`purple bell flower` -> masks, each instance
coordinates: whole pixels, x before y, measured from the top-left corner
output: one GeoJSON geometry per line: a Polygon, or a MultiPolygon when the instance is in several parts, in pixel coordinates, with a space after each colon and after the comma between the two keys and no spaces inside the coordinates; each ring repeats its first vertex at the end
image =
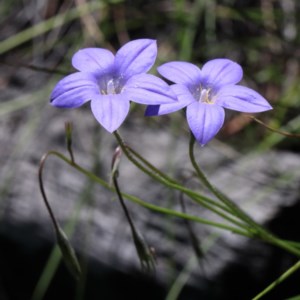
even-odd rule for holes
{"type": "Polygon", "coordinates": [[[146,74],[153,65],[157,55],[157,48],[156,41],[148,39],[139,39],[127,43],[114,55],[108,50],[100,48],[88,48],[80,50],[73,55],[72,62],[73,67],[79,71],[67,76],[58,82],[51,94],[51,105],[62,108],[76,108],[91,100],[91,110],[97,120],[107,131],[112,132],[118,129],[125,119],[129,111],[131,101],[142,104],[151,105],[166,104],[176,102],[176,95],[171,91],[169,86],[161,79],[153,75],[146,74]]]}
{"type": "Polygon", "coordinates": [[[272,109],[269,103],[260,94],[249,88],[236,84],[242,79],[243,71],[240,65],[228,59],[216,59],[206,62],[201,70],[197,66],[187,62],[169,62],[164,64],[158,68],[158,72],[167,79],[175,83],[171,88],[173,92],[177,95],[178,102],[160,105],[148,106],[145,114],[148,116],[153,116],[171,113],[186,107],[186,115],[188,124],[196,140],[202,145],[207,144],[218,132],[224,124],[225,113],[224,108],[248,113],[254,113],[266,111],[272,109]]]}

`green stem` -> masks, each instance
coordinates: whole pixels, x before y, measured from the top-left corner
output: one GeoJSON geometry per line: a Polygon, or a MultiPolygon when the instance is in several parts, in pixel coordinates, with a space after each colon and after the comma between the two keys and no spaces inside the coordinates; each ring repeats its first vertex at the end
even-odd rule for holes
{"type": "Polygon", "coordinates": [[[165,174],[158,169],[142,156],[128,145],[123,141],[118,133],[116,133],[120,138],[120,140],[122,143],[130,153],[131,153],[150,169],[152,172],[156,173],[161,177],[170,182],[176,184],[178,184],[178,182],[174,179],[165,174]]]}
{"type": "MultiPolygon", "coordinates": [[[[163,173],[138,153],[120,139],[123,143],[124,147],[139,160],[148,168],[154,173],[158,174],[159,176],[167,181],[176,185],[181,186],[179,182],[163,173]]],[[[231,211],[224,205],[206,197],[202,196],[201,195],[200,200],[204,200],[206,202],[223,210],[231,213],[231,211]]],[[[193,191],[191,189],[189,195],[193,200],[198,199],[199,199],[199,195],[193,191]]]]}
{"type": "Polygon", "coordinates": [[[191,134],[189,153],[192,164],[199,178],[208,189],[229,208],[229,212],[234,214],[234,216],[247,223],[247,225],[236,220],[220,211],[206,202],[212,203],[214,201],[173,182],[175,180],[168,181],[166,176],[149,163],[147,162],[147,166],[151,167],[151,172],[147,169],[134,158],[128,150],[128,146],[124,142],[118,132],[113,132],[119,144],[127,158],[143,172],[164,185],[169,187],[172,189],[176,189],[189,196],[192,200],[212,211],[226,220],[248,231],[250,235],[259,237],[263,240],[278,246],[300,257],[300,250],[295,248],[290,244],[280,240],[254,221],[253,219],[244,212],[233,202],[223,194],[216,189],[208,180],[197,164],[194,155],[193,147],[195,142],[194,136],[191,134]],[[160,173],[164,177],[159,177],[160,173]],[[256,232],[254,235],[253,228],[256,232]]]}
{"type": "MultiPolygon", "coordinates": [[[[193,221],[225,230],[244,236],[249,237],[253,237],[252,233],[240,229],[229,225],[211,221],[206,219],[179,212],[177,211],[162,207],[146,202],[130,194],[122,193],[123,197],[141,206],[151,210],[159,213],[181,218],[184,219],[193,221]]],[[[116,192],[114,188],[109,185],[108,183],[91,172],[78,165],[77,163],[73,162],[65,156],[57,151],[52,150],[47,153],[47,157],[48,156],[52,155],[57,157],[62,160],[75,169],[97,183],[109,190],[116,192]]]]}
{"type": "Polygon", "coordinates": [[[194,149],[195,139],[192,133],[191,133],[190,137],[189,150],[189,154],[190,160],[193,166],[200,181],[207,187],[209,191],[225,204],[231,211],[234,214],[239,218],[243,220],[247,223],[254,227],[254,228],[259,227],[255,221],[249,216],[245,213],[232,201],[227,197],[211,184],[207,178],[198,165],[195,158],[194,153],[194,149]]]}
{"type": "Polygon", "coordinates": [[[45,163],[48,157],[51,153],[47,153],[41,158],[40,165],[38,172],[39,185],[43,200],[45,205],[47,209],[52,222],[56,233],[56,235],[59,231],[60,226],[59,225],[56,219],[49,202],[47,197],[46,194],[43,183],[43,171],[45,163]]]}
{"type": "MultiPolygon", "coordinates": [[[[139,169],[150,177],[161,183],[169,188],[178,190],[187,195],[193,200],[199,204],[220,216],[224,219],[236,225],[249,231],[252,229],[247,225],[242,223],[228,215],[214,207],[216,206],[231,213],[232,212],[225,207],[221,206],[211,199],[210,199],[184,187],[176,182],[175,180],[171,179],[169,180],[168,176],[164,174],[144,159],[142,160],[150,170],[149,170],[142,164],[132,156],[132,153],[138,154],[132,150],[128,150],[129,148],[125,143],[121,137],[118,132],[113,132],[118,142],[124,153],[131,162],[139,169]]],[[[137,156],[140,158],[142,157],[139,155],[137,156]]]]}
{"type": "Polygon", "coordinates": [[[274,288],[285,280],[300,268],[300,260],[290,268],[277,279],[273,282],[266,288],[260,293],[251,300],[258,300],[260,299],[274,288]]]}
{"type": "Polygon", "coordinates": [[[123,198],[123,196],[118,184],[117,175],[118,172],[113,172],[112,179],[117,195],[128,222],[131,230],[132,236],[140,262],[142,270],[145,270],[149,272],[155,270],[155,261],[152,254],[150,249],[145,241],[143,237],[136,228],[133,221],[131,217],[128,209],[123,198]]]}
{"type": "Polygon", "coordinates": [[[63,230],[59,225],[52,210],[46,195],[43,182],[43,172],[45,164],[47,157],[51,154],[47,153],[42,158],[40,162],[39,170],[38,175],[40,190],[46,207],[49,213],[51,219],[54,226],[57,243],[60,248],[64,261],[72,274],[76,280],[80,280],[82,275],[81,268],[74,249],[69,241],[67,236],[63,230]]]}
{"type": "Polygon", "coordinates": [[[257,234],[261,239],[271,243],[280,247],[300,257],[300,250],[293,247],[289,244],[279,239],[261,226],[257,223],[247,214],[243,211],[231,200],[212,185],[204,174],[199,167],[195,159],[194,153],[194,149],[195,139],[192,133],[191,134],[189,149],[189,154],[191,162],[201,182],[223,203],[239,218],[251,226],[255,231],[256,229],[257,234]]]}
{"type": "MultiPolygon", "coordinates": [[[[256,237],[252,232],[248,230],[246,231],[229,225],[216,222],[183,213],[166,208],[155,205],[144,201],[135,196],[124,193],[122,193],[123,197],[133,202],[151,210],[159,213],[181,218],[184,219],[193,221],[225,230],[244,236],[249,237],[256,237]]],[[[64,161],[75,169],[83,174],[92,180],[98,183],[104,187],[112,191],[116,191],[109,184],[94,174],[73,162],[62,154],[56,151],[49,151],[46,156],[52,155],[56,156],[64,161]]],[[[300,249],[296,249],[289,243],[287,243],[274,237],[271,240],[263,236],[262,235],[261,239],[272,243],[277,246],[286,250],[300,257],[300,249]]]]}

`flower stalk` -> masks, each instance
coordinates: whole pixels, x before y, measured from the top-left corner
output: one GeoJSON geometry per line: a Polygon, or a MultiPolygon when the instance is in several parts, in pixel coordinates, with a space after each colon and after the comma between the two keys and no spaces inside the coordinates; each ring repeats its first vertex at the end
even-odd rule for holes
{"type": "Polygon", "coordinates": [[[75,160],[72,147],[72,123],[70,122],[66,122],[65,125],[65,131],[66,141],[67,149],[69,153],[71,160],[74,164],[75,160]]]}
{"type": "MultiPolygon", "coordinates": [[[[148,202],[144,201],[137,197],[126,193],[121,192],[122,196],[130,201],[155,212],[175,217],[192,221],[206,225],[229,231],[233,233],[248,237],[253,237],[253,235],[247,231],[240,229],[240,228],[217,222],[212,221],[199,217],[191,215],[174,210],[152,204],[148,202]]],[[[48,158],[51,154],[52,155],[60,159],[91,180],[99,184],[105,188],[111,191],[116,192],[114,187],[113,187],[107,182],[88,170],[79,165],[75,162],[73,162],[68,158],[61,153],[55,150],[51,150],[46,154],[48,158]]]]}
{"type": "MultiPolygon", "coordinates": [[[[41,159],[38,173],[39,185],[43,200],[45,205],[47,209],[53,225],[58,245],[60,249],[65,263],[73,276],[76,280],[80,280],[82,274],[80,265],[73,248],[67,236],[62,229],[57,221],[49,202],[46,195],[43,182],[43,172],[45,163],[48,157],[51,153],[47,152],[41,159]]],[[[74,162],[72,159],[71,161],[72,165],[74,162]]]]}
{"type": "Polygon", "coordinates": [[[211,192],[224,204],[230,208],[233,214],[241,220],[248,224],[252,233],[254,233],[254,236],[258,237],[264,240],[280,247],[300,257],[300,250],[296,249],[289,244],[279,239],[263,227],[256,222],[246,213],[242,210],[231,200],[212,185],[209,181],[196,162],[194,154],[194,150],[195,138],[191,133],[189,148],[189,154],[191,162],[196,172],[199,179],[208,189],[211,192]]]}
{"type": "MultiPolygon", "coordinates": [[[[160,171],[159,171],[152,165],[148,161],[145,165],[140,163],[132,154],[134,154],[137,152],[132,152],[128,149],[130,149],[123,140],[117,131],[114,134],[116,138],[124,153],[131,162],[139,169],[150,177],[159,182],[165,186],[179,191],[189,196],[192,200],[220,216],[231,223],[247,230],[249,230],[249,226],[240,222],[240,221],[235,219],[230,210],[225,206],[221,205],[217,203],[211,199],[184,187],[176,181],[172,179],[169,182],[169,177],[165,175],[160,171]],[[226,214],[228,211],[230,215],[226,214]],[[217,209],[221,207],[221,210],[217,209]]],[[[144,158],[142,161],[143,162],[147,161],[144,158]]]]}
{"type": "Polygon", "coordinates": [[[117,180],[119,173],[119,165],[121,157],[122,152],[120,148],[121,147],[117,147],[113,155],[111,171],[112,182],[114,187],[120,203],[125,215],[130,227],[132,236],[134,243],[140,262],[142,270],[149,272],[155,269],[155,260],[153,256],[152,252],[143,237],[136,228],[133,221],[128,209],[126,205],[117,180]]]}

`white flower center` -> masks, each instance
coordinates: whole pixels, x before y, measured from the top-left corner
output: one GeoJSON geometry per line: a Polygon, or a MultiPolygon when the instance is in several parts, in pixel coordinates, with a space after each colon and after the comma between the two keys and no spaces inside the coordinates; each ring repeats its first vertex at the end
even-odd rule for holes
{"type": "Polygon", "coordinates": [[[200,93],[200,97],[199,101],[201,102],[208,103],[210,102],[209,97],[209,91],[205,89],[203,89],[203,91],[202,89],[200,93]]]}
{"type": "Polygon", "coordinates": [[[209,104],[213,104],[214,102],[214,100],[211,94],[211,89],[209,88],[202,88],[201,86],[196,89],[196,90],[193,94],[195,98],[198,102],[209,104]]]}
{"type": "Polygon", "coordinates": [[[116,94],[116,92],[115,83],[113,79],[111,79],[107,82],[107,86],[106,90],[107,94],[116,94]]]}
{"type": "Polygon", "coordinates": [[[102,77],[101,77],[99,81],[99,85],[100,93],[103,95],[110,95],[117,94],[121,93],[123,87],[121,78],[107,75],[102,77]]]}

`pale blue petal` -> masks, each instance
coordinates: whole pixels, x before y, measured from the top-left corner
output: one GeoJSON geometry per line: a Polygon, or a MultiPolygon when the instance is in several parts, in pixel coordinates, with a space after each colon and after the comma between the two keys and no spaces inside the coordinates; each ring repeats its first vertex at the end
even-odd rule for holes
{"type": "Polygon", "coordinates": [[[99,90],[97,82],[95,78],[92,74],[82,72],[78,72],[67,76],[58,82],[54,88],[51,94],[50,99],[52,105],[57,107],[66,108],[72,108],[79,107],[99,94],[99,90]]]}
{"type": "Polygon", "coordinates": [[[175,83],[177,83],[184,84],[188,86],[193,85],[197,85],[200,83],[201,77],[201,71],[196,65],[186,62],[179,61],[175,61],[173,62],[169,62],[162,65],[157,69],[160,74],[167,79],[175,83]]]}
{"type": "Polygon", "coordinates": [[[202,69],[203,83],[208,87],[213,87],[218,88],[225,85],[230,84],[236,84],[242,79],[243,75],[243,71],[240,65],[228,59],[215,59],[209,61],[205,63],[202,69]]]}
{"type": "Polygon", "coordinates": [[[215,103],[225,108],[242,112],[250,113],[254,113],[266,111],[272,109],[272,108],[266,99],[260,95],[260,94],[253,90],[243,86],[233,85],[224,87],[217,93],[215,103]]]}
{"type": "Polygon", "coordinates": [[[130,78],[127,82],[122,91],[123,92],[127,94],[131,101],[142,104],[146,104],[153,105],[159,104],[172,103],[177,102],[177,97],[172,91],[167,83],[161,79],[153,75],[149,74],[139,74],[141,75],[136,75],[130,78]]]}
{"type": "Polygon", "coordinates": [[[150,70],[154,63],[157,55],[157,46],[155,40],[147,39],[139,39],[127,43],[122,47],[119,50],[116,54],[115,59],[115,68],[119,75],[127,79],[136,74],[145,73],[150,70]]]}
{"type": "Polygon", "coordinates": [[[176,84],[171,86],[171,89],[177,97],[177,101],[169,104],[157,105],[151,105],[147,107],[145,114],[147,116],[151,116],[162,115],[174,112],[179,110],[185,107],[191,103],[196,101],[186,86],[180,84],[176,84]]]}
{"type": "Polygon", "coordinates": [[[118,129],[125,119],[129,111],[130,106],[130,102],[123,95],[119,94],[114,94],[110,95],[100,95],[96,98],[91,101],[91,109],[94,115],[97,120],[107,131],[111,133],[118,129]]]}
{"type": "Polygon", "coordinates": [[[113,68],[114,62],[114,55],[108,50],[100,48],[86,48],[80,50],[73,55],[72,59],[72,63],[73,67],[80,71],[87,72],[96,73],[100,74],[105,72],[113,68]]]}
{"type": "Polygon", "coordinates": [[[194,102],[187,107],[186,113],[187,117],[187,121],[192,132],[198,142],[202,145],[207,144],[219,131],[224,123],[224,119],[225,113],[223,108],[217,105],[194,102]]]}

